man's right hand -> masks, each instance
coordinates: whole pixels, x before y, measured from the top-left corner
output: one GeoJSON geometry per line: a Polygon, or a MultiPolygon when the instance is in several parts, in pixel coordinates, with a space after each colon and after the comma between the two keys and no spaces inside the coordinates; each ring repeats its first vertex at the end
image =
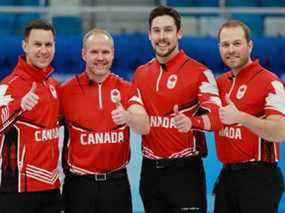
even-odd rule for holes
{"type": "Polygon", "coordinates": [[[189,117],[188,117],[183,113],[179,111],[178,105],[174,105],[173,109],[174,115],[174,123],[178,131],[183,133],[187,133],[192,127],[192,123],[189,117]]]}
{"type": "Polygon", "coordinates": [[[116,109],[115,109],[111,112],[112,118],[115,124],[119,125],[123,125],[127,123],[128,123],[129,118],[130,114],[127,110],[125,110],[121,102],[122,101],[118,99],[116,99],[115,103],[116,105],[116,109]]]}
{"type": "Polygon", "coordinates": [[[39,96],[35,94],[36,87],[37,87],[35,82],[33,82],[32,86],[29,92],[27,93],[26,94],[21,100],[21,107],[23,111],[29,110],[28,111],[32,110],[35,106],[36,105],[37,105],[39,100],[39,96]]]}

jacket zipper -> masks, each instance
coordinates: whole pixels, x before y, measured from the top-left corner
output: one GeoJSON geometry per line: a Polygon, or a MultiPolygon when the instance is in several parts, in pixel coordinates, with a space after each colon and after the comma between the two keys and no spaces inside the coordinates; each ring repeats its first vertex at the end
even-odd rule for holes
{"type": "Polygon", "coordinates": [[[230,97],[232,92],[235,86],[236,81],[236,77],[233,77],[233,82],[230,89],[228,93],[229,99],[230,97]]]}
{"type": "Polygon", "coordinates": [[[102,109],[103,108],[102,103],[102,98],[103,100],[102,93],[102,82],[99,82],[98,85],[98,93],[99,105],[99,109],[102,109]]]}
{"type": "Polygon", "coordinates": [[[163,74],[163,70],[161,66],[160,67],[160,71],[159,75],[157,79],[156,86],[156,92],[160,91],[159,90],[159,86],[162,75],[163,74]]]}

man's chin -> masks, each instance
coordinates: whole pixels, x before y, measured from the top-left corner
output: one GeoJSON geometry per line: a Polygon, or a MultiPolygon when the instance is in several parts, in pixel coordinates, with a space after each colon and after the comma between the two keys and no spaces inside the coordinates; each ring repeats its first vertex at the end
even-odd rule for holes
{"type": "Polygon", "coordinates": [[[169,51],[159,52],[161,51],[156,51],[156,55],[160,57],[167,57],[171,54],[170,53],[169,51]]]}
{"type": "Polygon", "coordinates": [[[96,71],[94,72],[103,73],[107,72],[107,69],[105,68],[95,68],[94,70],[96,71]]]}
{"type": "Polygon", "coordinates": [[[39,69],[44,69],[48,67],[49,65],[49,63],[40,63],[32,65],[39,69]]]}
{"type": "Polygon", "coordinates": [[[227,65],[231,70],[240,70],[243,66],[235,64],[231,64],[227,65]]]}

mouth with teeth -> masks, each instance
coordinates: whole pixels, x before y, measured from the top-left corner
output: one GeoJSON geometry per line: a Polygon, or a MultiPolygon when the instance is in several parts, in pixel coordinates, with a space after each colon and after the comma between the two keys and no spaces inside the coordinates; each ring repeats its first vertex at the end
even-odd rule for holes
{"type": "Polygon", "coordinates": [[[36,63],[40,66],[46,67],[45,66],[50,63],[50,58],[48,57],[39,57],[38,59],[37,57],[37,62],[36,63]]]}
{"type": "Polygon", "coordinates": [[[226,59],[230,62],[235,62],[241,58],[238,56],[233,56],[229,55],[231,56],[226,56],[226,59]]]}
{"type": "Polygon", "coordinates": [[[100,62],[97,62],[93,63],[94,68],[99,70],[103,70],[107,69],[108,63],[100,62]]]}
{"type": "Polygon", "coordinates": [[[168,47],[169,43],[164,41],[163,42],[159,42],[155,45],[159,48],[164,49],[166,47],[168,47]]]}

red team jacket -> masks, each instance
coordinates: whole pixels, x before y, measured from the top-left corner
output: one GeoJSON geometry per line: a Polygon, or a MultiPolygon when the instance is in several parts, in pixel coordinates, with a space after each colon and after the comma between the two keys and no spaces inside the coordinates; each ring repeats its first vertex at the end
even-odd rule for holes
{"type": "Polygon", "coordinates": [[[61,87],[60,96],[63,112],[67,122],[69,133],[68,149],[67,153],[68,169],[72,172],[80,175],[102,173],[117,170],[125,167],[130,159],[130,146],[129,135],[130,131],[128,125],[117,126],[113,121],[111,115],[111,111],[115,109],[115,99],[119,98],[124,108],[128,108],[131,104],[140,104],[142,103],[136,88],[112,73],[101,83],[97,83],[90,80],[85,71],[84,73],[72,79],[61,87]]]}
{"type": "Polygon", "coordinates": [[[21,57],[12,73],[3,80],[0,85],[0,112],[1,116],[0,123],[0,150],[1,156],[0,160],[1,172],[1,180],[0,191],[5,192],[28,192],[49,190],[59,188],[59,181],[57,169],[58,155],[58,140],[59,136],[58,127],[59,105],[59,100],[57,96],[56,88],[58,85],[56,81],[48,77],[52,71],[52,67],[48,67],[46,72],[43,71],[26,64],[24,57],[21,57]],[[39,97],[39,103],[30,111],[22,112],[20,105],[21,98],[30,90],[33,82],[36,82],[37,87],[35,92],[39,97]]]}
{"type": "MultiPolygon", "coordinates": [[[[258,61],[255,61],[241,71],[235,78],[232,72],[230,71],[220,76],[217,80],[220,96],[224,105],[226,105],[225,100],[226,94],[229,94],[231,99],[238,109],[245,112],[260,118],[263,118],[270,115],[277,114],[285,116],[285,93],[283,84],[276,75],[261,67],[258,61]]],[[[215,137],[217,145],[217,153],[219,160],[223,163],[238,163],[252,161],[257,161],[274,162],[278,161],[280,152],[279,147],[279,143],[274,143],[266,141],[255,134],[245,127],[240,124],[233,125],[226,125],[219,131],[215,132],[215,137]]]]}
{"type": "Polygon", "coordinates": [[[190,58],[181,50],[180,52],[165,65],[160,65],[158,61],[154,59],[137,69],[134,78],[134,82],[140,90],[145,108],[150,118],[151,129],[149,134],[143,136],[143,144],[142,149],[144,157],[152,159],[184,157],[194,155],[201,155],[203,156],[207,154],[206,146],[203,134],[203,129],[208,130],[220,128],[220,124],[217,111],[220,104],[216,82],[212,73],[207,67],[190,58]],[[192,121],[195,128],[200,131],[189,131],[189,133],[181,133],[175,128],[173,120],[173,108],[177,103],[179,110],[190,117],[197,115],[192,121]],[[206,111],[211,113],[200,116],[206,111]]]}

